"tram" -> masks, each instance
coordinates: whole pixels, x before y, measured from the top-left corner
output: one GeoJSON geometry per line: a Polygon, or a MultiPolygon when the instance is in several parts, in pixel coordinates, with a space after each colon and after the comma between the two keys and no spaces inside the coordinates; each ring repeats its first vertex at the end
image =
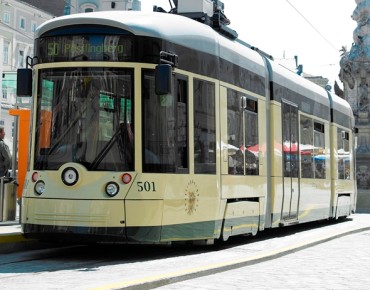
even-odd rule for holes
{"type": "MultiPolygon", "coordinates": [[[[213,0],[211,6],[201,5],[202,9],[195,11],[184,1],[178,0],[170,13],[133,11],[97,12],[59,17],[46,22],[36,30],[34,56],[27,61],[27,68],[18,70],[18,95],[33,97],[29,164],[21,204],[21,224],[24,237],[48,241],[84,242],[159,243],[187,242],[212,244],[216,240],[226,241],[231,235],[254,235],[263,230],[320,220],[335,219],[348,216],[355,211],[356,197],[354,154],[355,135],[353,114],[348,102],[275,63],[272,57],[239,39],[236,32],[230,29],[220,1],[213,0]]],[[[197,1],[206,4],[211,1],[197,1]]]]}

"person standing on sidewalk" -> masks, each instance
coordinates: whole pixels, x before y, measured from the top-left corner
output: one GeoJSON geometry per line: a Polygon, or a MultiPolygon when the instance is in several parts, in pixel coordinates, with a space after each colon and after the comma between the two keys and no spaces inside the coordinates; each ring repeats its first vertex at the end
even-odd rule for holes
{"type": "Polygon", "coordinates": [[[5,131],[3,127],[0,127],[0,177],[6,176],[11,166],[11,162],[12,158],[8,145],[6,145],[4,141],[5,135],[5,131]]]}

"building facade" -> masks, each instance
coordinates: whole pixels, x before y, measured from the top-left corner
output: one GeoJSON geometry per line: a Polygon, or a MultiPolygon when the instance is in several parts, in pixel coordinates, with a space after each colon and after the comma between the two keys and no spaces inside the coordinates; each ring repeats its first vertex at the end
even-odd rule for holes
{"type": "Polygon", "coordinates": [[[84,13],[97,11],[118,10],[141,10],[141,4],[140,0],[24,0],[22,1],[40,9],[48,12],[55,16],[59,16],[80,13],[84,13]]]}
{"type": "Polygon", "coordinates": [[[16,95],[16,72],[18,68],[26,67],[27,61],[27,57],[33,57],[33,52],[34,32],[38,26],[46,20],[50,19],[54,16],[44,11],[38,9],[22,1],[10,0],[0,0],[0,62],[1,64],[0,69],[2,93],[1,97],[0,126],[4,127],[6,131],[6,141],[11,149],[14,132],[14,118],[9,115],[9,109],[13,108],[20,103],[29,104],[28,100],[18,99],[16,95]]]}
{"type": "Polygon", "coordinates": [[[357,209],[362,212],[370,212],[370,92],[369,88],[370,84],[370,0],[356,0],[357,6],[352,15],[352,19],[357,22],[357,26],[354,31],[353,36],[354,42],[349,52],[344,49],[342,58],[340,63],[341,67],[340,76],[344,89],[344,97],[350,104],[354,113],[356,122],[356,126],[359,130],[357,145],[356,157],[358,196],[357,209]]]}
{"type": "Polygon", "coordinates": [[[121,10],[136,10],[141,11],[141,2],[138,0],[66,0],[66,5],[65,14],[85,13],[98,11],[121,10]]]}

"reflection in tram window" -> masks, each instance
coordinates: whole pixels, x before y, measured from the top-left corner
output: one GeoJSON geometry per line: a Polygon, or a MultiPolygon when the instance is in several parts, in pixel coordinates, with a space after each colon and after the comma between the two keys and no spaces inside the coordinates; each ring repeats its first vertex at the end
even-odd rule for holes
{"type": "Polygon", "coordinates": [[[216,174],[216,126],[215,103],[215,84],[210,82],[194,79],[194,156],[194,169],[195,173],[206,174],[216,174]]]}
{"type": "Polygon", "coordinates": [[[259,154],[258,129],[258,105],[257,101],[242,95],[242,94],[232,90],[228,90],[227,106],[228,106],[227,132],[228,136],[228,160],[229,174],[238,175],[259,175],[259,162],[258,158],[259,154]]]}
{"type": "Polygon", "coordinates": [[[338,178],[341,179],[350,179],[350,160],[349,155],[350,157],[349,146],[349,133],[338,128],[337,131],[337,142],[338,164],[338,178]]]}
{"type": "Polygon", "coordinates": [[[91,171],[124,170],[134,170],[134,145],[133,100],[133,69],[112,69],[95,67],[94,69],[57,69],[43,70],[39,77],[38,103],[39,109],[36,121],[36,139],[34,163],[34,168],[40,170],[58,170],[62,164],[69,162],[78,162],[91,171]]]}
{"type": "Polygon", "coordinates": [[[283,146],[283,159],[284,177],[297,178],[299,174],[298,145],[298,136],[299,132],[298,123],[298,107],[294,104],[290,104],[289,102],[283,101],[282,104],[282,124],[283,146]]]}
{"type": "Polygon", "coordinates": [[[324,124],[315,121],[311,118],[305,116],[301,116],[300,121],[300,147],[301,169],[301,178],[307,178],[326,179],[326,165],[325,144],[325,131],[324,124]]]}
{"type": "Polygon", "coordinates": [[[143,110],[143,172],[174,173],[188,173],[188,125],[187,120],[188,104],[187,81],[185,78],[178,75],[174,78],[174,94],[157,96],[154,92],[154,76],[152,71],[144,71],[143,80],[142,96],[143,110]]]}
{"type": "Polygon", "coordinates": [[[312,119],[301,115],[300,125],[301,135],[300,133],[301,140],[300,144],[301,164],[301,178],[313,178],[314,174],[313,169],[313,151],[314,147],[313,142],[313,123],[312,119]]]}
{"type": "Polygon", "coordinates": [[[319,179],[325,179],[326,177],[326,165],[325,144],[325,135],[324,124],[318,122],[314,122],[314,178],[319,179]]]}

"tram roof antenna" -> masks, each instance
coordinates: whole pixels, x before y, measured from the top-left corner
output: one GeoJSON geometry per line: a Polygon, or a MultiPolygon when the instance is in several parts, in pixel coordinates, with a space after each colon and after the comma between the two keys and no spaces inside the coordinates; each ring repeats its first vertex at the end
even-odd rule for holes
{"type": "Polygon", "coordinates": [[[255,51],[259,53],[267,58],[271,60],[274,60],[273,56],[256,47],[255,46],[251,46],[250,48],[255,51]]]}
{"type": "Polygon", "coordinates": [[[153,8],[153,12],[167,13],[168,12],[161,7],[154,5],[153,8]]]}
{"type": "Polygon", "coordinates": [[[177,9],[177,0],[169,0],[169,3],[171,7],[171,9],[169,13],[171,13],[176,14],[177,12],[176,13],[177,9]]]}

